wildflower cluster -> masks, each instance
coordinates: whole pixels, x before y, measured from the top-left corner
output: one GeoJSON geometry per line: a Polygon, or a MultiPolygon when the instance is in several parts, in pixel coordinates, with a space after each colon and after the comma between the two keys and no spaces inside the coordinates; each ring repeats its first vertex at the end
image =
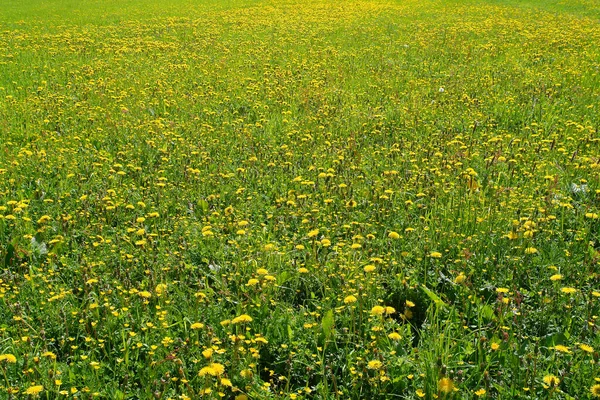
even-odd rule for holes
{"type": "Polygon", "coordinates": [[[103,2],[102,14],[92,0],[81,0],[76,9],[12,6],[0,15],[0,365],[0,398],[91,398],[236,399],[385,398],[389,393],[405,398],[600,398],[598,361],[600,312],[600,110],[600,32],[595,1],[521,2],[452,0],[244,1],[173,1],[103,2]]]}

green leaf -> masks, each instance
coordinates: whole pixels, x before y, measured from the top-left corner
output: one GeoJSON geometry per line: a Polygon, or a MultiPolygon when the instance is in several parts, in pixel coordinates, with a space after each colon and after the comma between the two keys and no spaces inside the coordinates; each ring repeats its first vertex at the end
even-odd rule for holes
{"type": "Polygon", "coordinates": [[[334,332],[334,318],[333,311],[329,310],[325,315],[322,320],[322,324],[321,322],[323,332],[327,340],[334,332]]]}
{"type": "Polygon", "coordinates": [[[431,290],[429,289],[424,285],[422,285],[422,288],[426,295],[438,306],[446,306],[445,302],[437,295],[431,290]]]}
{"type": "Polygon", "coordinates": [[[15,249],[13,245],[12,244],[8,244],[4,261],[5,267],[8,268],[12,264],[12,260],[14,255],[15,249]]]}
{"type": "Polygon", "coordinates": [[[565,343],[567,341],[567,337],[564,333],[558,332],[559,333],[549,334],[545,336],[542,343],[543,343],[545,347],[552,347],[561,344],[565,343]]]}
{"type": "Polygon", "coordinates": [[[280,285],[284,284],[289,278],[289,273],[286,271],[284,271],[277,275],[277,284],[280,285]]]}
{"type": "Polygon", "coordinates": [[[198,206],[199,206],[203,213],[207,213],[209,208],[209,203],[202,199],[201,198],[198,202],[198,206]]]}
{"type": "Polygon", "coordinates": [[[487,305],[483,305],[480,309],[480,313],[482,317],[488,321],[496,320],[495,319],[494,309],[491,306],[487,305]]]}

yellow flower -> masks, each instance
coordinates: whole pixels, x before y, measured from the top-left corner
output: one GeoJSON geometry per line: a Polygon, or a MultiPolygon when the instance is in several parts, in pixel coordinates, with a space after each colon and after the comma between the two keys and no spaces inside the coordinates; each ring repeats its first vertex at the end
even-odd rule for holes
{"type": "Polygon", "coordinates": [[[498,350],[500,347],[499,343],[493,342],[495,343],[492,343],[490,347],[494,351],[498,350]]]}
{"type": "Polygon", "coordinates": [[[160,296],[165,293],[167,289],[167,285],[165,284],[158,284],[155,289],[156,293],[160,296]]]}
{"type": "Polygon", "coordinates": [[[388,237],[395,240],[400,238],[400,236],[397,232],[393,231],[391,231],[388,235],[388,237]]]}
{"type": "Polygon", "coordinates": [[[570,287],[563,287],[562,289],[561,287],[561,292],[567,294],[572,294],[577,292],[577,289],[570,287]]]}
{"type": "Polygon", "coordinates": [[[223,365],[218,363],[211,363],[210,365],[201,369],[199,373],[199,376],[204,376],[208,375],[213,376],[219,376],[223,374],[225,370],[223,365]]]}
{"type": "Polygon", "coordinates": [[[197,322],[198,323],[194,323],[191,325],[191,329],[201,329],[205,326],[201,323],[197,322]]]}
{"type": "Polygon", "coordinates": [[[231,322],[233,324],[243,323],[252,322],[253,318],[246,314],[243,314],[233,319],[231,322]]]}
{"type": "Polygon", "coordinates": [[[594,352],[594,348],[586,344],[579,344],[579,348],[583,351],[591,354],[592,353],[594,352]]]}
{"type": "Polygon", "coordinates": [[[475,393],[476,396],[481,397],[485,395],[486,394],[486,390],[482,388],[482,389],[477,390],[475,393]]]}
{"type": "Polygon", "coordinates": [[[257,274],[260,275],[266,275],[268,274],[268,270],[263,268],[261,268],[257,270],[257,274]]]}
{"type": "Polygon", "coordinates": [[[47,351],[42,354],[43,357],[47,357],[52,359],[55,360],[57,356],[53,352],[47,351]]]}
{"type": "Polygon", "coordinates": [[[444,377],[445,378],[441,378],[438,382],[438,387],[439,391],[446,394],[451,392],[454,390],[454,386],[453,382],[450,378],[444,377]]]}
{"type": "Polygon", "coordinates": [[[559,274],[555,274],[550,277],[550,280],[554,281],[558,281],[562,279],[563,277],[563,275],[559,274]]]}
{"type": "Polygon", "coordinates": [[[367,265],[362,269],[367,273],[374,271],[377,268],[374,265],[370,264],[371,265],[367,265]]]}
{"type": "Polygon", "coordinates": [[[347,304],[351,304],[357,301],[357,298],[355,296],[351,295],[348,296],[344,298],[344,303],[347,304]]]}
{"type": "Polygon", "coordinates": [[[0,355],[0,363],[1,361],[5,361],[8,363],[16,363],[17,359],[16,358],[13,354],[4,354],[0,355]]]}
{"type": "Polygon", "coordinates": [[[371,360],[370,362],[369,360],[367,367],[368,369],[377,370],[381,368],[383,364],[382,363],[381,361],[377,360],[371,360]]]}
{"type": "Polygon", "coordinates": [[[555,350],[562,353],[571,353],[568,347],[563,345],[557,345],[553,347],[554,349],[555,350]]]}
{"type": "Polygon", "coordinates": [[[152,296],[152,294],[150,292],[146,291],[142,291],[138,293],[140,294],[139,295],[143,298],[151,298],[152,296]]]}
{"type": "Polygon", "coordinates": [[[554,387],[559,385],[560,383],[560,379],[554,375],[550,374],[543,377],[543,382],[549,386],[545,388],[552,387],[554,387]]]}
{"type": "Polygon", "coordinates": [[[386,309],[384,307],[380,306],[374,306],[371,311],[371,315],[383,315],[386,311],[386,309]]]}
{"type": "Polygon", "coordinates": [[[213,353],[213,349],[211,348],[205,349],[207,350],[202,351],[202,354],[205,358],[210,359],[213,353]]]}
{"type": "Polygon", "coordinates": [[[307,235],[309,238],[316,237],[319,233],[319,229],[315,229],[310,231],[309,231],[307,235]]]}
{"type": "Polygon", "coordinates": [[[26,389],[24,393],[26,394],[33,395],[37,395],[44,390],[44,387],[41,385],[34,385],[36,386],[32,386],[26,389]]]}
{"type": "Polygon", "coordinates": [[[393,332],[389,334],[388,337],[389,338],[396,341],[402,339],[402,336],[396,332],[393,332]]]}
{"type": "Polygon", "coordinates": [[[245,369],[240,372],[240,376],[243,378],[251,378],[253,376],[253,372],[249,369],[245,369]]]}
{"type": "Polygon", "coordinates": [[[221,378],[220,383],[222,384],[220,385],[231,387],[233,386],[231,381],[229,379],[225,378],[221,378]]]}
{"type": "Polygon", "coordinates": [[[466,279],[466,276],[462,272],[457,276],[455,277],[454,282],[454,283],[459,284],[463,283],[466,279]]]}
{"type": "Polygon", "coordinates": [[[440,258],[442,257],[442,253],[435,251],[434,251],[430,253],[430,257],[435,258],[440,258]]]}
{"type": "Polygon", "coordinates": [[[592,397],[595,397],[600,398],[600,384],[594,384],[590,389],[590,390],[592,397]]]}
{"type": "Polygon", "coordinates": [[[422,398],[426,396],[426,393],[421,389],[417,389],[416,391],[416,395],[420,398],[422,398]]]}
{"type": "Polygon", "coordinates": [[[246,285],[247,286],[253,286],[259,283],[260,281],[258,279],[252,278],[251,280],[250,278],[246,285]]]}
{"type": "Polygon", "coordinates": [[[309,272],[309,270],[307,268],[303,267],[302,267],[298,269],[298,272],[304,274],[309,272]]]}
{"type": "Polygon", "coordinates": [[[539,251],[535,248],[533,247],[529,247],[525,249],[525,254],[535,254],[539,251]]]}

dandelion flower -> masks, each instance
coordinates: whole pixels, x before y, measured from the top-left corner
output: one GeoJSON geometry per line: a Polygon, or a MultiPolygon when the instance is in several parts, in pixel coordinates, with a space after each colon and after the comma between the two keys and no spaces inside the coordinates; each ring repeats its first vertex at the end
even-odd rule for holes
{"type": "Polygon", "coordinates": [[[438,382],[438,387],[439,391],[446,394],[452,392],[454,389],[454,385],[453,381],[449,378],[447,377],[443,377],[445,378],[441,378],[438,382]]]}
{"type": "Polygon", "coordinates": [[[383,364],[382,363],[381,361],[377,360],[371,360],[370,362],[369,360],[367,367],[368,369],[377,370],[381,368],[383,364]]]}
{"type": "Polygon", "coordinates": [[[600,398],[600,384],[594,384],[590,389],[590,390],[592,397],[600,398]]]}
{"type": "Polygon", "coordinates": [[[577,289],[570,287],[563,287],[562,289],[561,287],[561,292],[565,294],[573,294],[577,292],[577,289]]]}
{"type": "Polygon", "coordinates": [[[3,354],[1,355],[0,356],[0,362],[5,361],[8,363],[16,363],[17,359],[16,358],[13,354],[3,354]]]}
{"type": "Polygon", "coordinates": [[[459,274],[459,275],[455,277],[454,282],[454,283],[458,284],[462,284],[466,279],[466,276],[462,273],[459,274]]]}
{"type": "Polygon", "coordinates": [[[579,348],[583,351],[591,354],[592,353],[594,352],[594,348],[586,344],[579,344],[579,348]]]}
{"type": "Polygon", "coordinates": [[[366,265],[363,269],[366,273],[373,272],[376,268],[375,266],[370,264],[371,265],[366,265]]]}
{"type": "Polygon", "coordinates": [[[218,363],[211,363],[210,365],[201,369],[199,373],[199,376],[204,376],[208,375],[213,376],[219,376],[223,374],[225,370],[223,365],[218,363]]]}
{"type": "Polygon", "coordinates": [[[390,239],[394,239],[395,240],[400,238],[400,236],[397,232],[393,231],[391,231],[388,235],[388,236],[390,239]]]}
{"type": "Polygon", "coordinates": [[[253,318],[246,314],[243,314],[233,319],[231,322],[233,324],[243,323],[252,322],[253,318]]]}
{"type": "Polygon", "coordinates": [[[374,306],[371,311],[371,315],[383,315],[386,311],[385,307],[380,306],[378,305],[379,306],[374,306]]]}
{"type": "Polygon", "coordinates": [[[37,395],[44,390],[44,387],[41,385],[33,385],[35,386],[31,386],[25,390],[24,394],[35,395],[33,396],[37,395]]]}
{"type": "Polygon", "coordinates": [[[346,297],[345,296],[344,300],[343,300],[345,304],[351,304],[357,301],[357,298],[355,296],[351,295],[350,295],[346,297]]]}
{"type": "Polygon", "coordinates": [[[567,353],[567,354],[571,353],[571,352],[567,346],[561,345],[557,345],[553,347],[554,349],[555,350],[562,353],[567,353]]]}
{"type": "Polygon", "coordinates": [[[554,375],[550,374],[547,375],[543,377],[543,382],[547,385],[549,385],[545,388],[551,387],[555,387],[559,385],[560,383],[560,379],[554,375]]]}

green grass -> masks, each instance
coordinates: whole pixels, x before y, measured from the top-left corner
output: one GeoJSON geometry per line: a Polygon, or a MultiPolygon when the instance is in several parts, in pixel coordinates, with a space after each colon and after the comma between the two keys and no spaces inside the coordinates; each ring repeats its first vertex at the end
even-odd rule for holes
{"type": "Polygon", "coordinates": [[[600,34],[597,1],[346,1],[108,1],[0,2],[0,260],[0,398],[184,398],[321,399],[404,398],[587,399],[599,393],[600,237],[600,34]]]}

